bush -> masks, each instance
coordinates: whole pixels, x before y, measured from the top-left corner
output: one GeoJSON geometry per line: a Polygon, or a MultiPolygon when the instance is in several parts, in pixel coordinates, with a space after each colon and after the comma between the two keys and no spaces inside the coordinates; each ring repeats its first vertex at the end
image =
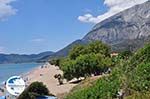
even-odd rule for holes
{"type": "Polygon", "coordinates": [[[150,91],[150,63],[143,63],[139,65],[138,65],[134,72],[133,71],[134,75],[132,75],[132,79],[131,77],[132,81],[131,84],[131,88],[138,92],[145,92],[150,91]]]}
{"type": "Polygon", "coordinates": [[[121,82],[116,74],[114,74],[110,76],[106,76],[102,78],[101,78],[98,80],[91,86],[79,89],[72,92],[65,97],[65,99],[112,99],[117,97],[117,94],[121,87],[121,82]]]}
{"type": "Polygon", "coordinates": [[[136,68],[132,66],[136,66],[140,64],[141,63],[145,63],[150,62],[150,43],[148,44],[147,44],[142,48],[140,49],[136,52],[135,53],[131,59],[130,61],[130,65],[132,68],[136,68]]]}
{"type": "Polygon", "coordinates": [[[50,95],[49,92],[49,91],[46,87],[42,82],[33,82],[29,87],[25,89],[23,93],[17,98],[20,99],[36,99],[36,96],[38,96],[41,95],[39,96],[46,95],[50,95]]]}

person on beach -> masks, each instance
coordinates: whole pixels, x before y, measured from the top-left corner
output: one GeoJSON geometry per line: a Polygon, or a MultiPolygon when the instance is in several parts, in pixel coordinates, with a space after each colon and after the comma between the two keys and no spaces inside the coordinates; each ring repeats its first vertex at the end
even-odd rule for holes
{"type": "Polygon", "coordinates": [[[57,78],[60,86],[61,85],[63,84],[63,78],[61,74],[58,74],[54,75],[55,80],[57,78]]]}

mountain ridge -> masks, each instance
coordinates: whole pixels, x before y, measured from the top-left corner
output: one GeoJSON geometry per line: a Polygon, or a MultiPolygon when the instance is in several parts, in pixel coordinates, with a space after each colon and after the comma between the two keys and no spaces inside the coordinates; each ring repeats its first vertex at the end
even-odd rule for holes
{"type": "Polygon", "coordinates": [[[11,63],[20,63],[35,62],[40,62],[40,59],[48,55],[51,55],[55,52],[48,51],[47,52],[43,52],[38,54],[32,54],[28,55],[24,54],[0,54],[0,64],[11,63]]]}
{"type": "Polygon", "coordinates": [[[100,40],[109,44],[112,44],[116,42],[116,41],[120,41],[128,39],[134,39],[141,38],[143,36],[149,36],[150,34],[150,6],[150,1],[145,2],[145,3],[134,6],[119,13],[95,25],[92,29],[83,39],[84,40],[100,40]]]}

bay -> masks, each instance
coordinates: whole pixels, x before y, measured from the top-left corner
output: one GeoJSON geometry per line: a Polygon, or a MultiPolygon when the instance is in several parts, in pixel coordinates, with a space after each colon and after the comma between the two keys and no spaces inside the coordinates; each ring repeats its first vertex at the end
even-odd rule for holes
{"type": "Polygon", "coordinates": [[[2,83],[2,82],[7,80],[9,77],[14,76],[18,76],[24,73],[28,72],[33,69],[37,67],[42,65],[44,63],[23,63],[21,64],[0,64],[0,83],[2,83]]]}

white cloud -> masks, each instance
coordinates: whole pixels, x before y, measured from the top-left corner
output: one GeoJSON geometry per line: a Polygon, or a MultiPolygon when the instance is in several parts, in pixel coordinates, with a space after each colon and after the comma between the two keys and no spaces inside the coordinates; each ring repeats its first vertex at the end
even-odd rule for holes
{"type": "Polygon", "coordinates": [[[12,7],[11,4],[13,2],[17,0],[0,0],[0,19],[1,21],[7,19],[8,17],[16,14],[17,10],[12,7]]]}
{"type": "Polygon", "coordinates": [[[82,22],[91,23],[97,23],[102,21],[105,20],[105,19],[110,17],[122,11],[138,4],[144,3],[145,2],[149,0],[104,0],[104,4],[109,8],[107,12],[101,15],[95,16],[94,17],[91,13],[90,15],[89,13],[82,16],[79,16],[78,19],[79,20],[82,22]]]}
{"type": "Polygon", "coordinates": [[[94,20],[95,22],[95,19],[93,15],[89,14],[85,14],[84,16],[79,16],[78,19],[79,20],[83,22],[88,22],[86,23],[90,22],[94,22],[95,24],[94,20]]]}
{"type": "Polygon", "coordinates": [[[46,40],[42,38],[35,38],[37,39],[33,39],[30,41],[35,42],[44,42],[46,40]]]}

